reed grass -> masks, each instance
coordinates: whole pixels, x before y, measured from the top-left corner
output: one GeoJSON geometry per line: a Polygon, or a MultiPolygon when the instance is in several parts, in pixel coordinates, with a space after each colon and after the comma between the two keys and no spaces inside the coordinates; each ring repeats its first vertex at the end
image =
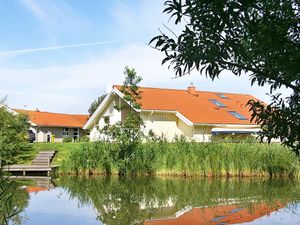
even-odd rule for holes
{"type": "MultiPolygon", "coordinates": [[[[140,143],[134,146],[133,154],[127,159],[131,168],[127,168],[127,173],[138,174],[146,174],[192,176],[203,176],[207,177],[216,176],[237,176],[241,177],[250,176],[298,176],[300,169],[299,158],[291,151],[287,148],[278,144],[248,143],[201,143],[181,141],[179,140],[171,143],[163,141],[140,143]]],[[[80,148],[76,149],[70,153],[69,157],[63,161],[60,171],[61,173],[94,174],[102,173],[107,174],[117,174],[120,169],[117,154],[120,147],[117,143],[97,142],[82,144],[80,148]]]]}

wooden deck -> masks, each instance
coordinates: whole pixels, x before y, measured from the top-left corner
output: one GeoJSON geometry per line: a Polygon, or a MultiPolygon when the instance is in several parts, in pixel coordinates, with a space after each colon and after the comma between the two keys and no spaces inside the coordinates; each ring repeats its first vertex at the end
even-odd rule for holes
{"type": "Polygon", "coordinates": [[[50,173],[54,171],[58,166],[52,165],[51,166],[52,159],[53,159],[56,152],[57,151],[42,151],[40,152],[39,152],[35,159],[32,161],[31,165],[12,165],[4,166],[3,169],[4,171],[13,172],[22,172],[23,176],[27,175],[26,174],[26,172],[46,172],[49,177],[50,173]]]}

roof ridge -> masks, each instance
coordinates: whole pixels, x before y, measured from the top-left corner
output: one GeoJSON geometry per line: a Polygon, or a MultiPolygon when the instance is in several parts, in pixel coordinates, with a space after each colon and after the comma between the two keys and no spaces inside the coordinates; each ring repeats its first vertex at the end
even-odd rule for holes
{"type": "MultiPolygon", "coordinates": [[[[72,118],[81,123],[83,122],[78,119],[79,118],[74,117],[79,115],[73,114],[75,115],[71,115],[72,118]]],[[[85,116],[84,114],[83,116],[85,116]]],[[[84,125],[84,124],[83,123],[83,125],[84,125]]]]}
{"type": "MultiPolygon", "coordinates": [[[[225,92],[219,91],[221,92],[214,91],[198,90],[196,90],[196,92],[209,93],[223,94],[227,94],[242,95],[246,95],[254,97],[256,97],[251,94],[247,93],[237,93],[229,92],[225,92]]],[[[153,87],[139,86],[139,88],[150,89],[168,90],[173,91],[187,91],[187,89],[183,89],[169,88],[165,88],[153,87]]],[[[113,87],[120,87],[123,85],[113,85],[113,87]]]]}
{"type": "Polygon", "coordinates": [[[90,116],[87,114],[76,114],[60,113],[53,112],[41,111],[32,110],[20,109],[12,109],[15,110],[30,112],[42,113],[55,114],[63,115],[78,116],[90,116]]]}

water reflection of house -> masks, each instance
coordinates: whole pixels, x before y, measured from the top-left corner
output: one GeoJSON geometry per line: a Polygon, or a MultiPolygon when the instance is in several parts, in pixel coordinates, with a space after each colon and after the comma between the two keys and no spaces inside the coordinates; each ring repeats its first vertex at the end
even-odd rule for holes
{"type": "MultiPolygon", "coordinates": [[[[163,136],[170,140],[177,136],[183,135],[189,139],[201,142],[206,142],[211,141],[211,136],[225,135],[229,136],[233,135],[246,136],[259,132],[260,126],[250,122],[251,113],[246,105],[250,99],[256,99],[252,96],[247,94],[240,94],[200,91],[197,91],[193,85],[184,90],[140,87],[139,89],[141,97],[138,101],[141,105],[141,109],[135,109],[136,112],[140,114],[145,126],[144,133],[146,134],[153,133],[159,136],[163,136]]],[[[115,109],[115,106],[123,103],[127,104],[120,90],[121,86],[113,86],[112,90],[106,97],[98,108],[85,125],[84,128],[90,131],[90,140],[96,140],[102,137],[98,130],[108,124],[112,125],[125,119],[130,105],[119,111],[115,109]]]]}
{"type": "MultiPolygon", "coordinates": [[[[35,193],[43,191],[48,191],[55,188],[56,185],[50,177],[25,177],[25,181],[27,179],[29,179],[29,181],[34,183],[35,184],[26,185],[28,186],[23,186],[23,188],[26,192],[31,193],[35,193]]],[[[19,177],[13,177],[11,178],[17,179],[21,178],[19,177]]],[[[22,180],[24,180],[24,177],[22,177],[22,180]]]]}
{"type": "Polygon", "coordinates": [[[268,215],[273,212],[279,209],[284,207],[284,205],[278,202],[271,205],[266,204],[268,203],[255,203],[250,206],[252,207],[242,207],[238,205],[223,205],[211,207],[197,208],[188,207],[170,216],[163,218],[151,219],[144,222],[144,225],[204,225],[231,224],[244,223],[253,221],[261,217],[268,215]]]}
{"type": "Polygon", "coordinates": [[[25,191],[29,193],[36,193],[42,191],[46,191],[49,189],[45,187],[35,186],[27,186],[26,188],[25,186],[25,191]]]}

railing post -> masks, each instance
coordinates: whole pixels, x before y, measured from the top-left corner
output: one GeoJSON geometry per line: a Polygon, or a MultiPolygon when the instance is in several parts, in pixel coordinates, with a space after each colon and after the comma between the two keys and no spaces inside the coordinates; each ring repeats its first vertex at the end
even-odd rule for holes
{"type": "Polygon", "coordinates": [[[48,167],[50,167],[50,156],[48,156],[48,167]]]}

